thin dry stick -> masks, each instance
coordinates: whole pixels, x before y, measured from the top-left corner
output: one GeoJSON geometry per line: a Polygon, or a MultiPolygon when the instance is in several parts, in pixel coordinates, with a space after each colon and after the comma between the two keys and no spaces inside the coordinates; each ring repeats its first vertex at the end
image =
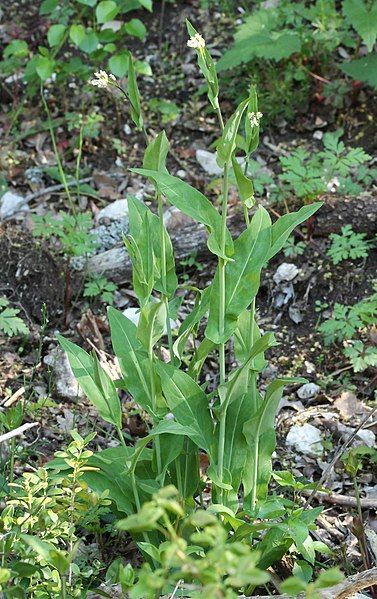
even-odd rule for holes
{"type": "Polygon", "coordinates": [[[377,407],[376,407],[367,415],[335,454],[332,460],[328,466],[324,471],[322,475],[316,484],[315,488],[313,489],[304,506],[304,509],[308,507],[316,495],[320,487],[326,482],[329,475],[339,458],[350,444],[356,436],[359,431],[366,423],[377,411],[377,407]]]}
{"type": "Polygon", "coordinates": [[[27,430],[39,425],[39,423],[26,423],[21,426],[0,436],[0,443],[1,443],[22,434],[27,430]]]}

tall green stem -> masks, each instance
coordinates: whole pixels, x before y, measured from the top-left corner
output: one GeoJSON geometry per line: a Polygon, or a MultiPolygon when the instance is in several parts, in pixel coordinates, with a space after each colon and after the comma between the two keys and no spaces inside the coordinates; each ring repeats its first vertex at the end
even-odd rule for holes
{"type": "Polygon", "coordinates": [[[170,361],[173,362],[174,361],[173,354],[173,345],[168,303],[167,288],[166,254],[166,246],[165,231],[163,217],[163,200],[161,194],[157,194],[158,211],[160,230],[161,261],[161,274],[163,290],[162,297],[162,301],[164,302],[166,309],[166,327],[168,339],[168,344],[170,356],[170,361]]]}
{"type": "MultiPolygon", "coordinates": [[[[224,335],[225,329],[225,304],[226,286],[225,273],[226,261],[220,257],[219,260],[219,289],[220,293],[219,302],[219,332],[221,338],[224,335]]],[[[227,212],[228,192],[229,180],[228,182],[229,168],[228,164],[224,165],[222,199],[222,205],[221,212],[222,220],[221,251],[225,255],[226,235],[226,224],[227,212]]],[[[223,473],[225,442],[226,420],[226,410],[223,410],[220,417],[218,455],[218,475],[221,481],[223,478],[223,473]]],[[[219,359],[220,385],[225,383],[226,376],[225,353],[225,343],[219,344],[219,359]]],[[[223,495],[222,489],[219,494],[223,495]]]]}

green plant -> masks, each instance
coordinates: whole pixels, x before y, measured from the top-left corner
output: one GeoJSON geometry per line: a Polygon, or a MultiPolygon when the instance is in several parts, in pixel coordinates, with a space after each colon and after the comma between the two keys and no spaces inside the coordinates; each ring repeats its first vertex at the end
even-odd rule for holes
{"type": "MultiPolygon", "coordinates": [[[[264,570],[294,545],[299,553],[314,559],[315,546],[308,532],[317,513],[277,501],[272,508],[267,497],[272,468],[271,457],[275,447],[275,414],[285,386],[299,384],[306,379],[284,378],[273,380],[262,395],[258,388],[259,373],[266,367],[265,352],[277,344],[272,333],[261,334],[256,321],[256,301],[261,271],[267,262],[281,250],[294,229],[313,215],[322,204],[316,203],[284,216],[273,223],[267,211],[259,205],[251,219],[248,211],[255,201],[253,184],[235,159],[237,141],[242,134],[246,164],[258,144],[260,114],[254,85],[229,119],[224,122],[219,103],[219,89],[215,65],[201,37],[189,23],[189,46],[196,50],[199,67],[206,81],[208,99],[218,118],[221,133],[217,145],[217,162],[223,170],[221,212],[200,192],[185,182],[169,174],[166,165],[169,143],[164,131],[151,139],[145,127],[135,75],[129,77],[128,90],[122,92],[130,105],[133,122],[143,132],[147,144],[142,168],[132,169],[154,185],[157,214],[134,197],[129,197],[129,235],[124,240],[133,265],[133,287],[139,302],[140,316],[137,326],[122,313],[110,307],[108,313],[113,348],[120,366],[121,378],[114,382],[102,367],[95,353],[89,354],[59,334],[59,342],[66,351],[77,381],[104,420],[113,425],[119,437],[121,446],[107,449],[92,456],[90,464],[98,470],[85,474],[85,481],[94,489],[106,488],[119,511],[130,517],[124,527],[132,531],[141,550],[149,556],[159,585],[157,551],[163,539],[160,517],[169,534],[172,530],[163,509],[150,508],[151,497],[165,485],[174,485],[189,514],[193,509],[193,499],[201,496],[204,484],[211,485],[211,507],[227,520],[236,540],[246,544],[252,535],[252,549],[260,552],[258,567],[264,570]],[[216,272],[210,286],[198,291],[194,307],[187,315],[174,338],[169,324],[178,301],[173,246],[163,222],[163,202],[168,202],[207,228],[208,248],[217,260],[216,272]],[[131,446],[126,446],[122,430],[122,412],[118,388],[126,390],[146,415],[148,434],[131,446]],[[227,226],[229,173],[232,167],[245,217],[245,230],[234,240],[227,226]],[[283,516],[275,528],[262,534],[248,521],[266,513],[266,501],[274,514],[283,516]],[[209,354],[216,354],[218,385],[209,389],[201,372],[209,354]],[[227,355],[232,339],[238,367],[227,368],[227,355]],[[203,453],[208,461],[205,484],[199,468],[199,457],[203,453]]],[[[104,72],[97,75],[97,86],[121,88],[116,80],[104,72]]],[[[227,578],[220,584],[231,587],[245,586],[240,572],[233,585],[227,578]]],[[[248,547],[235,546],[241,559],[249,554],[248,547]]],[[[227,576],[228,563],[224,563],[222,578],[227,576]]],[[[161,557],[163,572],[168,564],[161,557]]],[[[158,502],[165,497],[160,490],[158,502]]],[[[213,558],[219,554],[213,546],[213,558]]],[[[234,558],[230,548],[230,564],[234,558]]]]}
{"type": "Polygon", "coordinates": [[[327,192],[334,184],[335,179],[338,186],[345,186],[347,181],[352,180],[351,176],[355,168],[372,159],[362,148],[352,148],[347,150],[345,144],[340,139],[344,131],[340,129],[335,132],[326,133],[323,138],[324,149],[313,156],[306,150],[300,148],[294,151],[288,156],[279,158],[282,168],[282,173],[278,176],[282,185],[276,193],[282,193],[284,198],[294,195],[300,199],[309,200],[317,197],[327,192]]]}
{"type": "Polygon", "coordinates": [[[78,530],[100,531],[99,518],[108,511],[109,501],[104,493],[97,495],[89,490],[83,479],[84,473],[94,468],[87,464],[92,452],[86,448],[95,435],[88,435],[84,440],[77,432],[72,431],[73,440],[65,451],[57,452],[56,458],[59,468],[53,470],[53,461],[48,469],[41,468],[25,473],[13,483],[9,483],[7,494],[6,505],[2,512],[0,545],[2,556],[2,565],[8,571],[8,580],[1,582],[3,590],[9,598],[21,598],[27,590],[27,597],[42,599],[50,597],[86,597],[86,591],[94,581],[99,569],[99,564],[91,563],[77,556],[79,541],[78,530]]]}
{"type": "Polygon", "coordinates": [[[100,275],[98,276],[93,276],[85,283],[84,287],[83,296],[86,297],[93,298],[98,297],[104,302],[111,305],[114,300],[114,292],[118,289],[117,285],[111,282],[105,277],[100,275]]]}
{"type": "Polygon", "coordinates": [[[354,372],[360,372],[370,367],[377,367],[377,348],[373,346],[366,347],[362,341],[358,340],[349,342],[349,346],[344,349],[344,355],[349,359],[352,366],[354,372]]]}
{"type": "Polygon", "coordinates": [[[360,339],[355,339],[356,334],[360,334],[365,329],[372,325],[376,322],[377,314],[377,294],[375,291],[371,296],[359,302],[352,306],[347,306],[336,303],[333,309],[332,317],[319,325],[318,329],[324,337],[326,346],[338,342],[343,342],[344,347],[343,352],[344,356],[349,359],[354,372],[360,372],[368,368],[377,366],[377,351],[374,345],[370,343],[365,343],[360,339]]]}
{"type": "Polygon", "coordinates": [[[16,308],[11,308],[9,300],[4,297],[0,297],[0,330],[6,335],[10,337],[17,335],[29,335],[29,330],[25,323],[18,315],[20,310],[16,308]]]}
{"type": "MultiPolygon", "coordinates": [[[[46,36],[39,41],[38,52],[34,54],[25,41],[16,39],[5,47],[1,70],[4,77],[11,75],[15,72],[21,72],[28,85],[27,90],[28,96],[37,94],[40,81],[47,82],[54,74],[57,84],[63,87],[73,76],[84,82],[95,65],[101,65],[106,61],[111,71],[118,77],[124,77],[128,71],[128,57],[124,43],[126,37],[134,37],[144,40],[147,30],[141,20],[137,18],[125,19],[129,11],[142,7],[150,11],[152,10],[152,0],[79,0],[75,2],[71,0],[44,0],[39,7],[40,30],[47,30],[46,36]],[[87,64],[90,59],[91,65],[87,64]]],[[[150,67],[146,62],[137,61],[136,68],[139,72],[151,75],[150,67]]]]}
{"type": "Polygon", "coordinates": [[[335,265],[345,260],[350,259],[366,258],[368,255],[370,247],[370,243],[365,239],[366,235],[365,233],[355,233],[352,228],[352,225],[344,225],[341,230],[341,234],[336,234],[334,233],[330,235],[331,245],[327,252],[335,265]]]}
{"type": "Polygon", "coordinates": [[[342,3],[342,11],[338,11],[336,3],[332,0],[321,0],[308,4],[283,0],[278,6],[247,8],[242,22],[237,28],[234,35],[235,41],[224,53],[218,64],[218,70],[223,71],[238,68],[238,79],[241,86],[247,72],[265,90],[262,99],[263,104],[272,108],[272,115],[282,114],[286,117],[293,118],[295,113],[292,109],[299,95],[303,107],[312,87],[318,98],[322,96],[322,89],[330,85],[334,77],[340,78],[344,73],[358,80],[365,81],[376,87],[375,67],[376,55],[373,48],[377,33],[375,25],[376,15],[375,3],[362,0],[347,0],[342,3]],[[351,59],[340,63],[334,58],[335,52],[341,46],[346,46],[351,59]],[[358,59],[361,43],[369,54],[365,57],[358,59]],[[278,109],[276,101],[280,98],[281,102],[278,109]],[[274,81],[279,81],[281,85],[274,85],[274,81]]]}
{"type": "Polygon", "coordinates": [[[306,246],[305,242],[301,241],[296,242],[295,238],[292,234],[288,239],[282,249],[285,256],[294,258],[300,256],[305,252],[306,246]]]}
{"type": "Polygon", "coordinates": [[[88,233],[93,226],[92,216],[88,213],[69,214],[61,211],[57,217],[49,213],[43,216],[33,216],[34,225],[33,230],[33,236],[45,239],[55,239],[58,243],[63,254],[69,259],[91,253],[96,248],[96,241],[94,236],[88,233]]]}

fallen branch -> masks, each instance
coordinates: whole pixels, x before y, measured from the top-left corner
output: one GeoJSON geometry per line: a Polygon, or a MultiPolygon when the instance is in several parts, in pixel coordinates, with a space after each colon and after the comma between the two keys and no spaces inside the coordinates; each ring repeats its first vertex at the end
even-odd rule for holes
{"type": "Polygon", "coordinates": [[[17,436],[18,436],[22,435],[25,431],[30,429],[36,426],[38,426],[38,423],[26,423],[21,426],[0,436],[0,443],[1,443],[17,436]]]}
{"type": "MultiPolygon", "coordinates": [[[[348,507],[357,507],[357,502],[356,497],[352,496],[343,495],[335,493],[328,493],[320,491],[317,491],[315,496],[317,500],[324,501],[332,504],[337,505],[348,507]]],[[[367,497],[360,499],[360,504],[362,509],[373,509],[377,510],[377,499],[367,497]]],[[[311,491],[303,491],[303,495],[308,497],[311,493],[311,491]]]]}
{"type": "MultiPolygon", "coordinates": [[[[323,198],[324,204],[315,217],[314,232],[315,237],[325,236],[331,233],[340,232],[342,226],[350,222],[356,232],[362,231],[366,232],[368,236],[372,236],[377,230],[377,202],[375,196],[370,196],[351,198],[347,198],[328,195],[323,198]]],[[[172,240],[177,264],[191,255],[195,252],[200,257],[204,258],[209,256],[207,245],[208,234],[204,226],[194,222],[187,224],[187,222],[179,226],[167,226],[172,240]]],[[[95,274],[103,274],[108,278],[119,283],[131,280],[131,263],[124,247],[116,247],[89,258],[88,265],[89,272],[95,274]]],[[[244,230],[244,218],[241,210],[234,210],[229,216],[227,224],[235,238],[244,230]]],[[[266,208],[270,207],[266,203],[266,208]]]]}

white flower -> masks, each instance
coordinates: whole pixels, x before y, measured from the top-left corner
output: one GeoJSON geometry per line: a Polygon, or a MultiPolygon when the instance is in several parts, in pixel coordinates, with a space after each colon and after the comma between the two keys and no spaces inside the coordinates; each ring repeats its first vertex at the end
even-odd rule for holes
{"type": "Polygon", "coordinates": [[[255,113],[254,112],[250,112],[249,111],[248,116],[251,126],[259,127],[260,121],[263,116],[263,113],[259,112],[255,113]]]}
{"type": "Polygon", "coordinates": [[[105,71],[101,70],[99,71],[94,73],[95,78],[90,80],[89,83],[94,86],[101,88],[106,88],[114,82],[116,82],[116,77],[112,74],[107,74],[105,71]]]}
{"type": "Polygon", "coordinates": [[[187,43],[187,46],[201,51],[205,48],[205,41],[203,37],[198,33],[191,37],[190,38],[187,43]]]}

